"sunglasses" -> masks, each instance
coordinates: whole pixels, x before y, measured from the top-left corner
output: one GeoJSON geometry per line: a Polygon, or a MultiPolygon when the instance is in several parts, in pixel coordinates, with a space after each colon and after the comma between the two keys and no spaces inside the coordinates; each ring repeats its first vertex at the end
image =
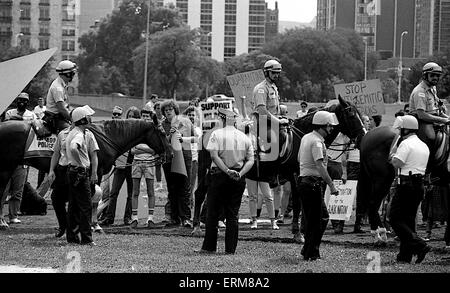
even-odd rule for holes
{"type": "Polygon", "coordinates": [[[120,116],[123,114],[117,113],[113,113],[112,115],[116,117],[120,116]]]}

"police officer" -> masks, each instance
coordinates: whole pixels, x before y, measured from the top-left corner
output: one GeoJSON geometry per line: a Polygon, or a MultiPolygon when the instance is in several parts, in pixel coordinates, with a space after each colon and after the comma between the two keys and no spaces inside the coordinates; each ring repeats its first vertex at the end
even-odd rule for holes
{"type": "Polygon", "coordinates": [[[307,134],[302,138],[298,156],[298,160],[300,164],[300,174],[298,182],[298,190],[300,194],[302,203],[305,222],[305,243],[301,253],[305,260],[316,260],[320,257],[319,248],[323,234],[326,228],[329,218],[328,212],[324,200],[324,182],[329,186],[332,195],[336,195],[338,192],[330,176],[327,171],[327,163],[328,159],[324,139],[331,134],[334,126],[338,124],[337,120],[334,114],[326,111],[319,111],[314,114],[312,122],[313,126],[313,131],[307,134]]]}
{"type": "Polygon", "coordinates": [[[67,185],[67,173],[68,161],[66,149],[66,139],[71,129],[69,126],[58,134],[57,139],[54,145],[53,150],[48,178],[52,184],[53,191],[51,195],[52,205],[54,208],[58,223],[58,227],[54,237],[58,238],[63,236],[67,228],[67,218],[66,203],[68,202],[67,185]]]}
{"type": "Polygon", "coordinates": [[[53,133],[57,133],[68,126],[71,119],[68,108],[68,98],[67,89],[68,85],[73,79],[77,71],[77,65],[69,60],[63,60],[56,66],[56,71],[59,75],[52,83],[48,91],[46,99],[46,109],[44,117],[42,118],[46,123],[46,127],[53,133]]]}
{"type": "Polygon", "coordinates": [[[410,263],[413,255],[417,255],[416,263],[422,262],[426,254],[430,251],[431,247],[415,233],[415,220],[418,207],[424,196],[424,176],[430,152],[426,144],[420,140],[416,134],[419,128],[417,119],[409,114],[402,117],[401,133],[400,133],[402,140],[396,152],[393,156],[391,162],[394,167],[399,170],[399,180],[396,193],[393,198],[391,203],[390,218],[390,223],[396,234],[400,239],[400,251],[397,257],[397,262],[403,262],[410,263]]]}
{"type": "Polygon", "coordinates": [[[253,91],[253,95],[254,111],[258,112],[259,115],[265,115],[270,116],[275,121],[279,123],[277,124],[287,123],[286,118],[281,120],[277,118],[280,113],[280,107],[278,90],[275,82],[279,80],[282,68],[281,64],[276,60],[268,60],[264,65],[264,69],[265,80],[255,86],[253,91]]]}
{"type": "Polygon", "coordinates": [[[91,223],[92,217],[92,203],[91,198],[97,178],[97,171],[98,163],[97,152],[99,148],[93,133],[86,129],[86,125],[90,123],[90,118],[95,112],[88,106],[84,106],[73,109],[72,118],[75,127],[69,133],[66,139],[67,156],[69,165],[67,174],[69,190],[68,225],[66,234],[68,243],[78,243],[96,246],[92,239],[91,223]],[[78,238],[77,232],[82,236],[78,238]]]}
{"type": "Polygon", "coordinates": [[[211,135],[206,148],[210,151],[212,160],[211,179],[208,190],[207,203],[207,216],[204,239],[202,249],[198,252],[205,253],[212,253],[216,252],[217,246],[217,233],[218,217],[223,208],[226,220],[225,241],[225,253],[230,254],[234,254],[237,246],[238,238],[238,214],[240,207],[242,196],[245,189],[245,180],[244,175],[249,171],[253,164],[254,160],[253,147],[249,138],[242,132],[236,129],[234,125],[236,115],[233,111],[220,108],[219,114],[225,127],[214,130],[211,135]]]}
{"type": "Polygon", "coordinates": [[[411,114],[416,116],[419,122],[419,135],[425,142],[431,150],[432,143],[435,138],[435,132],[432,124],[440,123],[441,124],[450,122],[448,116],[440,110],[441,101],[437,96],[436,86],[438,83],[443,72],[441,67],[437,64],[433,62],[430,62],[425,64],[422,70],[422,81],[415,87],[410,96],[409,105],[411,114]]]}

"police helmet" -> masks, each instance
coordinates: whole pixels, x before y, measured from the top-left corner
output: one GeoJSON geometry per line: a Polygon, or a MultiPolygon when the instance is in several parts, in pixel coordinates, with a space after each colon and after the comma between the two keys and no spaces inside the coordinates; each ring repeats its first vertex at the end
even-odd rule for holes
{"type": "Polygon", "coordinates": [[[414,116],[410,115],[400,116],[401,122],[401,128],[404,129],[418,130],[418,121],[414,116]]]}
{"type": "Polygon", "coordinates": [[[57,65],[56,70],[59,74],[71,73],[73,72],[74,74],[77,70],[77,65],[73,62],[69,60],[63,60],[57,65]]]}
{"type": "Polygon", "coordinates": [[[29,97],[28,93],[23,92],[21,93],[17,96],[17,99],[24,99],[29,101],[29,97]]]}
{"type": "Polygon", "coordinates": [[[87,105],[84,106],[75,108],[72,112],[72,120],[73,122],[77,122],[84,118],[85,118],[94,114],[95,112],[94,110],[87,105]]]}
{"type": "Polygon", "coordinates": [[[329,125],[327,124],[334,125],[338,125],[339,123],[335,114],[327,111],[317,111],[314,115],[313,117],[312,124],[317,125],[329,125]]]}
{"type": "Polygon", "coordinates": [[[274,60],[272,59],[265,62],[264,67],[264,71],[268,71],[281,72],[282,68],[281,64],[276,60],[274,60]]]}
{"type": "Polygon", "coordinates": [[[438,63],[433,62],[429,62],[424,65],[422,70],[422,74],[433,73],[442,74],[443,72],[442,67],[437,64],[438,63]]]}

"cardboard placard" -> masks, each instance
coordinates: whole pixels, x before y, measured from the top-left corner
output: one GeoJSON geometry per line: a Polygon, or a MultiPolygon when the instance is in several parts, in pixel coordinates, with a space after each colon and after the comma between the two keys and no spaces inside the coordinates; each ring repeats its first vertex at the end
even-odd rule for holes
{"type": "Polygon", "coordinates": [[[254,107],[253,96],[253,91],[254,87],[265,79],[263,71],[261,69],[257,70],[235,74],[227,77],[228,82],[235,98],[237,107],[245,119],[254,107]]]}
{"type": "Polygon", "coordinates": [[[330,220],[340,220],[349,221],[352,214],[353,208],[354,203],[356,198],[356,194],[357,180],[347,180],[345,184],[340,180],[333,180],[334,184],[339,191],[338,195],[330,195],[330,189],[328,184],[325,193],[325,202],[327,205],[330,220]]]}

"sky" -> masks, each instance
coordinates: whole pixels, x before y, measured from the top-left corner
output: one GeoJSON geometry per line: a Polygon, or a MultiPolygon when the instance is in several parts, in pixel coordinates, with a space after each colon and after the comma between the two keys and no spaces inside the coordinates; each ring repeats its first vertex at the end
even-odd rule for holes
{"type": "Polygon", "coordinates": [[[265,0],[268,4],[268,8],[274,9],[275,5],[275,2],[278,2],[279,16],[279,20],[283,21],[287,21],[306,22],[308,23],[312,21],[315,16],[317,12],[317,0],[265,0]]]}

